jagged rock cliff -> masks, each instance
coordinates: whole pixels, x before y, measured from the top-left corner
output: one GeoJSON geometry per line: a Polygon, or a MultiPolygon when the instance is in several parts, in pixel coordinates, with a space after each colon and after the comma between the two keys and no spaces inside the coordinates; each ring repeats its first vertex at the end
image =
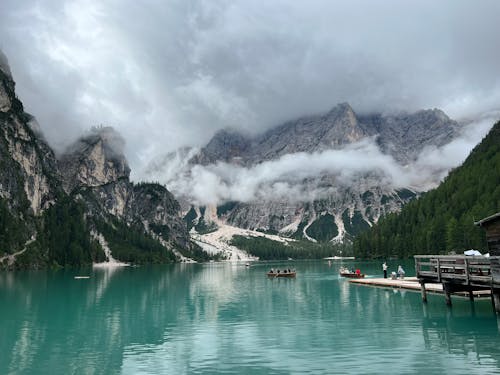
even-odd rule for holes
{"type": "Polygon", "coordinates": [[[324,115],[306,117],[287,122],[256,137],[250,138],[234,130],[228,129],[217,132],[207,145],[190,161],[194,164],[209,164],[218,161],[232,162],[237,161],[246,165],[251,165],[268,160],[274,160],[284,155],[302,152],[311,153],[340,148],[369,137],[374,137],[382,152],[391,156],[403,164],[410,162],[427,146],[441,146],[451,141],[457,133],[458,125],[439,109],[423,110],[410,114],[357,116],[348,103],[341,103],[324,115]]]}
{"type": "MultiPolygon", "coordinates": [[[[222,130],[216,133],[209,143],[190,159],[189,166],[180,172],[189,177],[194,173],[203,177],[199,172],[200,166],[217,175],[222,181],[223,188],[234,188],[242,174],[251,182],[252,177],[267,167],[266,176],[256,189],[261,192],[255,197],[243,201],[219,202],[218,217],[224,222],[247,229],[259,230],[322,241],[332,240],[336,242],[351,238],[374,223],[387,212],[399,211],[404,204],[417,195],[422,190],[413,186],[395,186],[388,182],[382,166],[361,173],[349,171],[349,160],[345,160],[346,167],[335,172],[321,171],[315,174],[280,175],[278,161],[312,163],[315,159],[303,155],[317,155],[334,150],[342,150],[362,142],[372,145],[377,152],[403,169],[407,166],[411,166],[426,147],[441,147],[454,139],[460,127],[440,110],[425,110],[410,114],[358,116],[347,103],[342,103],[323,115],[311,116],[287,122],[255,137],[249,137],[234,130],[222,130]],[[284,188],[285,194],[272,197],[264,191],[284,188]],[[235,179],[233,175],[235,167],[246,170],[235,179]],[[226,172],[221,172],[223,168],[214,166],[220,162],[227,163],[226,172]],[[273,171],[277,178],[272,180],[273,171]]],[[[182,191],[183,185],[174,192],[184,195],[183,202],[193,202],[190,192],[182,191]]],[[[198,223],[201,218],[191,214],[189,218],[198,223]]],[[[203,218],[204,224],[209,226],[208,218],[203,218]]],[[[348,157],[355,158],[356,154],[351,152],[348,157]]],[[[175,187],[175,182],[165,181],[175,187]]],[[[302,170],[308,170],[307,164],[302,170]]]]}
{"type": "Polygon", "coordinates": [[[190,258],[193,254],[203,257],[190,240],[186,224],[181,218],[179,204],[166,188],[157,184],[134,184],[129,181],[130,168],[123,154],[123,140],[112,128],[95,128],[79,140],[57,161],[54,153],[45,141],[36,119],[24,111],[22,104],[15,94],[15,86],[6,57],[0,52],[0,268],[42,268],[51,265],[65,265],[78,266],[105,260],[102,243],[106,243],[107,251],[113,251],[113,257],[121,260],[143,262],[163,262],[183,258],[183,251],[190,258]]]}
{"type": "Polygon", "coordinates": [[[121,179],[128,179],[130,173],[130,169],[123,155],[124,139],[110,127],[95,127],[87,135],[81,138],[71,146],[60,158],[59,166],[63,173],[65,190],[69,193],[78,187],[93,187],[100,186],[115,182],[121,179]]]}
{"type": "Polygon", "coordinates": [[[59,177],[56,165],[56,160],[53,152],[43,139],[32,129],[37,125],[34,117],[25,112],[22,104],[15,95],[15,84],[12,78],[5,56],[0,52],[0,179],[0,198],[4,198],[12,213],[16,216],[21,216],[25,218],[24,222],[29,223],[28,216],[37,215],[54,201],[55,196],[60,189],[58,185],[59,177]]]}
{"type": "Polygon", "coordinates": [[[124,140],[112,127],[98,127],[93,129],[68,148],[60,158],[59,166],[62,174],[66,193],[75,195],[84,200],[92,216],[99,217],[110,215],[124,221],[142,225],[147,232],[161,236],[163,240],[170,242],[172,246],[183,248],[190,248],[189,234],[180,214],[180,206],[171,193],[164,187],[158,184],[139,183],[135,185],[129,181],[130,169],[123,153],[124,140]]]}

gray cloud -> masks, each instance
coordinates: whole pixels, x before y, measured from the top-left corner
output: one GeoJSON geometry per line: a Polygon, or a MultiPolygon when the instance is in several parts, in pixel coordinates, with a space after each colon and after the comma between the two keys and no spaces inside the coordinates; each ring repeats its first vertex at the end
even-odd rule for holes
{"type": "Polygon", "coordinates": [[[411,188],[417,191],[424,191],[436,187],[450,169],[461,164],[479,141],[487,134],[493,122],[493,118],[485,118],[477,122],[471,123],[463,128],[461,136],[442,147],[429,147],[424,149],[413,164],[406,166],[397,163],[391,156],[382,153],[372,138],[368,138],[339,150],[329,150],[312,154],[304,153],[287,154],[278,159],[264,162],[248,167],[220,162],[208,166],[190,165],[186,161],[196,153],[196,149],[184,150],[171,154],[168,159],[162,158],[160,163],[152,163],[147,171],[148,177],[166,184],[177,196],[181,196],[189,202],[201,205],[219,204],[229,201],[249,202],[286,200],[292,202],[306,202],[340,193],[349,187],[362,193],[372,186],[382,186],[390,189],[411,188]]]}
{"type": "Polygon", "coordinates": [[[209,139],[216,129],[229,126],[256,132],[301,115],[326,111],[336,103],[347,101],[359,112],[409,110],[438,107],[455,118],[471,117],[498,108],[500,101],[500,22],[500,2],[493,0],[479,2],[447,0],[438,2],[429,0],[410,1],[390,0],[374,2],[358,0],[340,1],[287,1],[170,0],[165,2],[121,0],[27,1],[3,0],[0,4],[0,46],[8,56],[20,96],[29,111],[37,117],[49,141],[60,149],[90,126],[102,123],[116,127],[127,140],[127,155],[136,174],[153,157],[184,145],[201,145],[209,139]]]}

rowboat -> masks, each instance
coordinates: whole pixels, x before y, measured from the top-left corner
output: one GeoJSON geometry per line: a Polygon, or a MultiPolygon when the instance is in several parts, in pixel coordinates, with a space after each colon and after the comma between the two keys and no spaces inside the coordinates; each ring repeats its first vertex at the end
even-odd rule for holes
{"type": "Polygon", "coordinates": [[[339,273],[341,277],[352,278],[364,278],[366,274],[362,274],[361,272],[352,272],[347,269],[348,268],[342,267],[341,267],[339,273]]]}
{"type": "Polygon", "coordinates": [[[349,272],[341,272],[340,275],[341,277],[352,278],[364,278],[365,276],[365,274],[360,274],[349,272]]]}
{"type": "Polygon", "coordinates": [[[266,276],[274,278],[279,277],[292,278],[296,277],[296,272],[294,271],[289,271],[291,272],[286,271],[283,271],[279,272],[268,272],[266,276]]]}

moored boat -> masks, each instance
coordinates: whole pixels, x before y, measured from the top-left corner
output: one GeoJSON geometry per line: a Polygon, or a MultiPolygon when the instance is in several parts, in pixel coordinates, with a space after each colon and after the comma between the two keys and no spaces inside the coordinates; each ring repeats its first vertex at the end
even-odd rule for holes
{"type": "Polygon", "coordinates": [[[353,272],[344,267],[341,267],[339,273],[341,277],[352,278],[364,278],[365,276],[365,274],[361,273],[359,269],[353,272]]]}
{"type": "Polygon", "coordinates": [[[278,270],[274,270],[272,269],[271,271],[267,272],[267,276],[272,278],[279,277],[292,278],[296,277],[296,271],[294,270],[284,270],[282,271],[278,270]]]}

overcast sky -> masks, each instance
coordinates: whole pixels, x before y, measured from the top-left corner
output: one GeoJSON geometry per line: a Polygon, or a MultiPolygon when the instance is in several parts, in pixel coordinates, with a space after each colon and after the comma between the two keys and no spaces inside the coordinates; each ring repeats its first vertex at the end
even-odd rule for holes
{"type": "Polygon", "coordinates": [[[457,120],[500,108],[500,1],[418,0],[343,1],[239,0],[171,0],[167,1],[107,0],[52,1],[48,0],[0,0],[0,47],[8,57],[20,97],[29,112],[35,115],[51,144],[60,149],[90,126],[102,123],[116,127],[127,140],[127,156],[133,169],[140,169],[155,156],[184,145],[202,145],[221,127],[237,127],[256,132],[297,116],[326,111],[339,102],[349,102],[358,113],[440,108],[457,120]]]}

